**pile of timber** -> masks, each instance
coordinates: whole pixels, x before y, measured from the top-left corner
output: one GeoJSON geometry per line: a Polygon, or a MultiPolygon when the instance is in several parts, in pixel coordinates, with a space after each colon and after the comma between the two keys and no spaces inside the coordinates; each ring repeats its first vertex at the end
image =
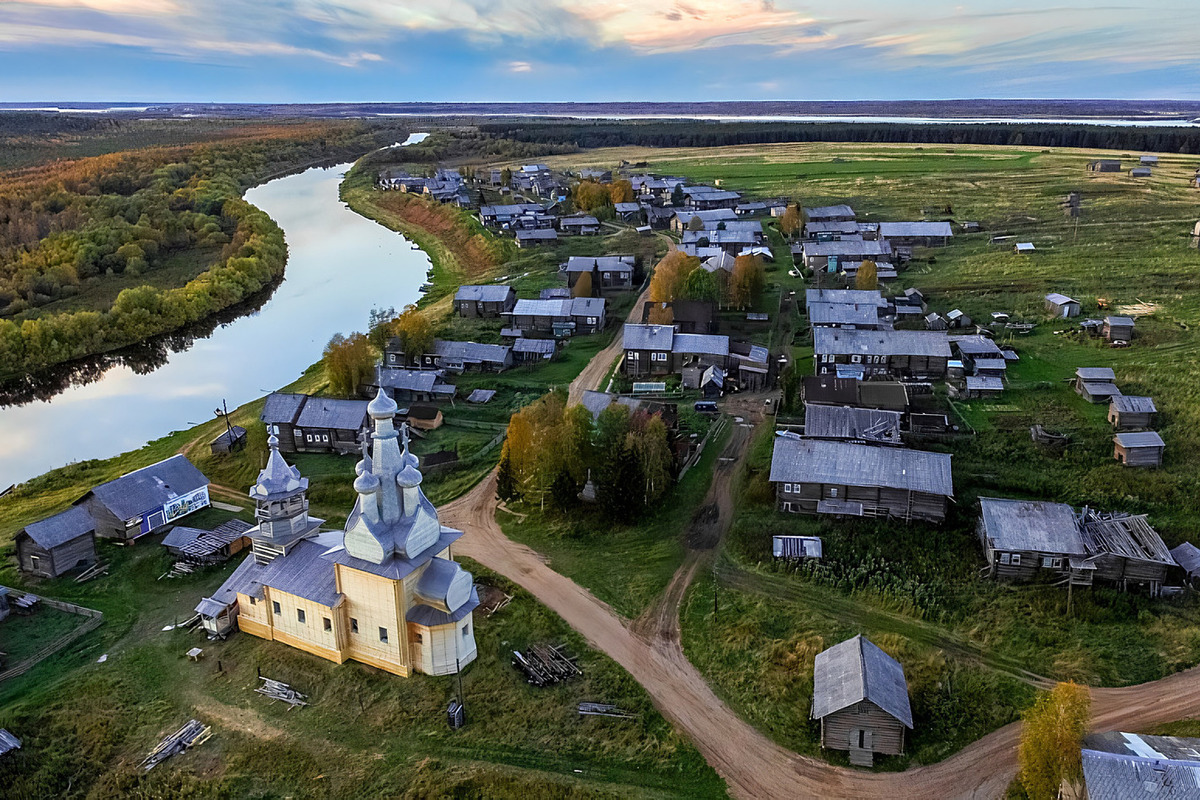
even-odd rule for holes
{"type": "Polygon", "coordinates": [[[165,760],[207,740],[211,734],[211,728],[195,719],[191,719],[182,727],[162,740],[159,744],[139,765],[147,772],[165,760]]]}
{"type": "Polygon", "coordinates": [[[169,571],[159,576],[158,580],[165,578],[174,578],[195,572],[195,565],[185,561],[176,561],[169,571]]]}
{"type": "Polygon", "coordinates": [[[1054,447],[1062,447],[1066,445],[1069,437],[1065,434],[1059,434],[1048,431],[1040,424],[1036,424],[1030,429],[1032,440],[1037,443],[1054,447]]]}
{"type": "Polygon", "coordinates": [[[35,608],[41,599],[37,596],[32,594],[25,594],[21,596],[10,600],[11,605],[20,613],[31,613],[35,608]]]}
{"type": "Polygon", "coordinates": [[[577,659],[566,654],[564,646],[558,646],[543,644],[533,644],[524,654],[519,651],[513,651],[513,666],[525,674],[528,683],[538,687],[545,687],[557,684],[576,676],[582,675],[582,671],[577,665],[577,659]]]}
{"type": "Polygon", "coordinates": [[[260,676],[264,684],[254,691],[271,698],[283,701],[293,708],[299,706],[308,706],[307,696],[298,692],[287,684],[260,676]]]}
{"type": "Polygon", "coordinates": [[[624,710],[614,705],[608,704],[588,702],[580,702],[578,705],[578,711],[579,715],[602,716],[624,719],[635,719],[639,716],[634,713],[624,710]]]}
{"type": "Polygon", "coordinates": [[[108,574],[109,565],[101,562],[97,562],[79,574],[75,579],[75,583],[80,583],[85,582],[97,577],[108,574]]]}

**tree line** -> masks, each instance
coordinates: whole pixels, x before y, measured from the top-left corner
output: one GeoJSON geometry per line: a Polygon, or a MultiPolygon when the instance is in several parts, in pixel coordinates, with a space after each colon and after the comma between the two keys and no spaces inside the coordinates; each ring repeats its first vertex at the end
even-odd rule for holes
{"type": "Polygon", "coordinates": [[[799,142],[844,142],[898,144],[965,144],[1074,148],[1166,152],[1187,154],[1200,153],[1200,130],[1185,127],[1175,128],[1038,123],[948,124],[944,125],[890,123],[721,123],[694,121],[678,122],[496,122],[479,125],[481,132],[547,146],[570,145],[580,148],[632,146],[659,147],[700,147],[799,142]]]}

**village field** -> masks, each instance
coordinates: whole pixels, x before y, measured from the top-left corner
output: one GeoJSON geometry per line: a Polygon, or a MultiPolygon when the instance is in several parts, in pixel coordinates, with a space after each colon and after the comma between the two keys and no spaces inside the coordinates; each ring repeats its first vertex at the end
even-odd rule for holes
{"type": "MultiPolygon", "coordinates": [[[[1200,217],[1200,193],[1189,183],[1200,157],[1161,153],[1152,178],[1134,180],[1127,171],[1139,154],[1020,147],[829,144],[786,144],[705,149],[620,148],[546,159],[553,166],[613,167],[623,159],[646,171],[720,185],[756,197],[787,196],[806,206],[849,203],[862,221],[954,220],[979,222],[981,233],[957,235],[946,248],[919,249],[889,292],[918,286],[934,312],[960,309],[985,324],[994,310],[1037,325],[1031,334],[997,333],[1021,358],[1010,366],[1007,391],[998,400],[951,400],[940,386],[935,397],[960,432],[910,446],[952,454],[956,497],[945,525],[837,521],[779,514],[768,481],[772,431],[761,429],[735,488],[737,512],[713,573],[694,584],[683,606],[684,650],[722,697],[771,738],[798,751],[817,754],[818,727],[810,720],[812,659],[819,650],[861,631],[901,660],[908,673],[916,721],[907,756],[881,762],[884,769],[939,760],[989,731],[1016,719],[1045,679],[1113,686],[1148,681],[1200,662],[1200,606],[1191,594],[1159,600],[1100,587],[1074,592],[1069,610],[1064,586],[1009,586],[987,580],[975,530],[979,496],[1024,497],[1147,515],[1168,546],[1200,539],[1198,478],[1200,355],[1200,255],[1191,245],[1192,228],[1200,217]],[[1068,382],[1080,366],[1112,366],[1123,394],[1153,396],[1167,448],[1161,470],[1127,469],[1114,462],[1106,405],[1089,405],[1068,382]],[[1137,313],[1137,335],[1126,350],[1078,334],[1078,320],[1051,320],[1044,310],[1043,296],[1056,290],[1081,300],[1084,317],[1137,313]],[[826,544],[823,563],[798,568],[771,559],[772,534],[820,535],[826,544]],[[1031,441],[1029,430],[1035,423],[1070,437],[1065,450],[1047,450],[1031,441]],[[1125,172],[1100,174],[1086,171],[1089,159],[1124,158],[1125,172]],[[1080,219],[1068,218],[1059,203],[1073,190],[1083,194],[1080,219]],[[1016,256],[1013,241],[1034,242],[1033,256],[1016,256]]],[[[801,317],[791,352],[801,373],[813,370],[811,340],[801,317]]],[[[778,268],[769,279],[799,293],[805,285],[778,268]]],[[[788,421],[802,422],[802,408],[794,408],[788,421]]]]}

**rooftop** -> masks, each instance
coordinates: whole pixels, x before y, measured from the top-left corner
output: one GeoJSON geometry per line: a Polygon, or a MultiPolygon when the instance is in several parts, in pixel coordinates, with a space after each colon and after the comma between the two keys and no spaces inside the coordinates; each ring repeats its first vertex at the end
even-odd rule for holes
{"type": "Polygon", "coordinates": [[[947,454],[822,440],[775,437],[770,482],[787,482],[794,481],[865,487],[884,487],[952,497],[951,456],[947,454]]]}
{"type": "Polygon", "coordinates": [[[888,331],[850,330],[831,328],[819,328],[814,331],[814,351],[819,354],[848,355],[906,355],[950,358],[951,354],[949,341],[944,333],[929,331],[888,331]]]}
{"type": "Polygon", "coordinates": [[[914,727],[903,666],[864,637],[859,635],[838,644],[818,654],[814,662],[813,719],[820,719],[864,700],[871,702],[909,728],[914,727]]]}

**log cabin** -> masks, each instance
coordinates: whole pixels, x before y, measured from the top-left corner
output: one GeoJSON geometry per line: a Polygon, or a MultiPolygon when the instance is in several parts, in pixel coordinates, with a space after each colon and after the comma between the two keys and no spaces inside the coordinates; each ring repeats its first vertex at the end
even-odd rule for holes
{"type": "Polygon", "coordinates": [[[1111,398],[1108,415],[1108,420],[1116,430],[1130,430],[1143,429],[1152,427],[1157,410],[1152,397],[1117,395],[1111,398]]]}
{"type": "Polygon", "coordinates": [[[900,663],[859,634],[818,654],[814,661],[814,676],[812,718],[820,721],[822,748],[848,751],[851,765],[872,767],[874,754],[899,755],[904,752],[905,731],[914,727],[906,680],[900,663]]]}
{"type": "Polygon", "coordinates": [[[915,519],[941,523],[945,518],[948,500],[953,497],[951,455],[900,448],[801,438],[792,434],[782,434],[775,438],[769,481],[776,486],[778,510],[794,513],[889,517],[910,521],[915,519]]]}
{"type": "Polygon", "coordinates": [[[1123,465],[1133,467],[1156,467],[1161,466],[1165,443],[1157,432],[1152,431],[1119,433],[1113,437],[1114,445],[1114,458],[1123,465]]]}
{"type": "Polygon", "coordinates": [[[499,318],[503,312],[511,311],[517,300],[515,290],[509,285],[464,285],[459,287],[455,295],[455,310],[459,316],[467,318],[499,318]]]}
{"type": "Polygon", "coordinates": [[[37,522],[28,525],[18,532],[14,540],[19,571],[23,573],[39,577],[54,578],[71,571],[93,565],[97,559],[95,540],[95,523],[84,506],[74,506],[69,509],[37,522]]]}
{"type": "Polygon", "coordinates": [[[854,365],[865,379],[891,378],[902,379],[941,379],[945,377],[951,354],[949,338],[939,332],[906,330],[894,331],[849,330],[826,328],[817,328],[813,330],[815,373],[836,373],[838,365],[854,365]]]}

